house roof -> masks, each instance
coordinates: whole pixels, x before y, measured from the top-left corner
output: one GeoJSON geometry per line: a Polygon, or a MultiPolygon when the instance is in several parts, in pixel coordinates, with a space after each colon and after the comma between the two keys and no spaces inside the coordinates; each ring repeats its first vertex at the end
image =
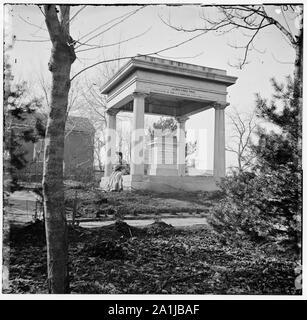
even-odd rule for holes
{"type": "Polygon", "coordinates": [[[67,131],[69,130],[81,132],[93,133],[95,130],[95,129],[92,123],[88,118],[75,116],[69,116],[67,119],[66,123],[66,127],[65,130],[67,131]]]}
{"type": "MultiPolygon", "coordinates": [[[[95,129],[93,125],[89,119],[84,117],[72,116],[68,116],[66,123],[65,131],[71,131],[89,133],[94,133],[95,129]]],[[[31,114],[27,114],[23,115],[24,119],[22,122],[22,120],[14,119],[15,124],[15,128],[33,128],[35,127],[36,119],[40,119],[43,123],[45,126],[47,122],[47,115],[42,113],[36,112],[38,113],[31,114]]]]}

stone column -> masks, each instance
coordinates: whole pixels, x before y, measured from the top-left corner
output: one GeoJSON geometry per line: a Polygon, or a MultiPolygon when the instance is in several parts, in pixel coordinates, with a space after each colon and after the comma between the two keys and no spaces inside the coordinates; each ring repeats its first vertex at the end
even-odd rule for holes
{"type": "Polygon", "coordinates": [[[106,113],[107,127],[106,148],[105,170],[105,177],[109,177],[111,175],[113,168],[113,166],[116,160],[116,117],[117,111],[112,110],[108,110],[106,113]]]}
{"type": "Polygon", "coordinates": [[[145,104],[145,100],[146,94],[138,92],[133,93],[133,118],[132,135],[131,148],[132,146],[131,153],[131,175],[144,175],[144,143],[145,139],[144,130],[144,122],[145,104]]]}
{"type": "Polygon", "coordinates": [[[224,110],[227,105],[216,104],[214,107],[215,109],[215,118],[214,141],[214,167],[213,169],[214,177],[218,179],[224,177],[225,177],[225,114],[224,110]]]}
{"type": "Polygon", "coordinates": [[[183,117],[177,117],[176,119],[178,124],[177,127],[177,163],[178,175],[180,176],[184,176],[185,174],[185,166],[186,152],[185,150],[186,146],[185,127],[185,123],[189,118],[185,116],[183,117]]]}

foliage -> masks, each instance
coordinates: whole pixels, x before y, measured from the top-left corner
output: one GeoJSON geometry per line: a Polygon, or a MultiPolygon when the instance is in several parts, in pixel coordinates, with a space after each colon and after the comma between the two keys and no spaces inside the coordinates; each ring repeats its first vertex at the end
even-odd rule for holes
{"type": "Polygon", "coordinates": [[[163,133],[168,132],[175,132],[177,129],[177,124],[176,120],[172,117],[160,117],[158,121],[154,123],[153,124],[153,128],[149,130],[151,134],[154,134],[154,130],[161,130],[163,133]]]}
{"type": "Polygon", "coordinates": [[[254,146],[254,151],[257,155],[258,165],[258,169],[270,168],[273,170],[278,170],[280,166],[285,165],[290,170],[294,172],[301,171],[301,151],[302,129],[300,114],[300,106],[296,91],[294,89],[293,81],[288,76],[286,84],[278,84],[273,78],[272,82],[275,93],[270,103],[266,100],[257,95],[256,100],[258,116],[276,126],[280,132],[274,132],[273,130],[268,133],[264,128],[258,128],[258,135],[259,139],[258,144],[254,146]]]}
{"type": "Polygon", "coordinates": [[[23,82],[12,86],[13,75],[12,77],[11,66],[8,62],[8,57],[5,57],[5,76],[4,111],[4,138],[5,170],[7,177],[5,182],[5,186],[8,190],[13,191],[18,188],[17,171],[25,167],[27,162],[25,156],[27,155],[23,145],[28,142],[35,142],[44,135],[44,130],[40,118],[36,117],[36,113],[41,107],[41,100],[36,98],[29,98],[29,94],[26,82],[23,82]]]}
{"type": "Polygon", "coordinates": [[[259,174],[247,173],[239,173],[225,179],[221,185],[222,190],[225,196],[214,208],[214,213],[209,221],[219,233],[223,233],[228,237],[238,240],[247,237],[252,240],[260,242],[269,240],[278,241],[281,245],[286,244],[290,244],[291,248],[298,250],[297,245],[300,241],[300,237],[301,221],[300,217],[301,207],[300,194],[301,190],[298,187],[298,176],[293,175],[287,168],[282,167],[277,170],[265,171],[267,172],[259,174]]]}
{"type": "Polygon", "coordinates": [[[301,232],[302,193],[301,150],[301,124],[298,117],[299,113],[299,101],[293,93],[293,84],[289,77],[286,85],[279,85],[273,79],[273,85],[275,93],[271,102],[269,103],[257,95],[257,115],[275,126],[278,130],[268,132],[263,128],[258,129],[259,143],[253,146],[256,157],[256,163],[252,173],[235,173],[221,182],[221,188],[225,197],[213,209],[210,221],[213,227],[219,232],[224,234],[225,238],[236,240],[245,237],[257,241],[266,241],[278,243],[280,249],[294,249],[295,253],[300,253],[301,232]]]}

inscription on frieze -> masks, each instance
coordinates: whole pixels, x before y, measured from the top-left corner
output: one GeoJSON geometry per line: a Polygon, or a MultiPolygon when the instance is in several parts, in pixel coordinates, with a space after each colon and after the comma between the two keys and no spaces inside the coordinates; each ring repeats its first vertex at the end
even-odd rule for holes
{"type": "Polygon", "coordinates": [[[151,90],[152,92],[168,94],[172,95],[189,96],[191,97],[196,95],[196,91],[194,90],[182,88],[176,87],[161,87],[159,88],[152,88],[151,90]]]}
{"type": "Polygon", "coordinates": [[[170,90],[170,94],[173,94],[187,96],[195,96],[196,93],[195,90],[188,89],[175,87],[170,87],[169,92],[170,90]]]}
{"type": "Polygon", "coordinates": [[[153,93],[158,93],[170,95],[180,96],[189,98],[197,98],[206,99],[210,97],[210,94],[208,97],[208,93],[206,93],[199,91],[187,88],[182,88],[173,86],[171,87],[164,87],[160,86],[162,87],[151,87],[150,90],[153,93]]]}

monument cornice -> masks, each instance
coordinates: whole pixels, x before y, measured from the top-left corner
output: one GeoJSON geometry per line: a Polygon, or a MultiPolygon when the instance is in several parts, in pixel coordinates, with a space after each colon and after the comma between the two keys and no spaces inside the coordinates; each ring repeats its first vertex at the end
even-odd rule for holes
{"type": "Polygon", "coordinates": [[[220,69],[216,69],[188,64],[170,60],[154,58],[150,57],[137,57],[132,59],[119,70],[102,88],[101,91],[102,94],[108,94],[117,84],[121,82],[126,78],[133,72],[139,69],[148,70],[152,72],[168,74],[178,75],[182,77],[195,78],[206,80],[208,81],[222,83],[228,86],[233,84],[237,81],[237,77],[229,76],[226,75],[226,71],[220,69]]]}

